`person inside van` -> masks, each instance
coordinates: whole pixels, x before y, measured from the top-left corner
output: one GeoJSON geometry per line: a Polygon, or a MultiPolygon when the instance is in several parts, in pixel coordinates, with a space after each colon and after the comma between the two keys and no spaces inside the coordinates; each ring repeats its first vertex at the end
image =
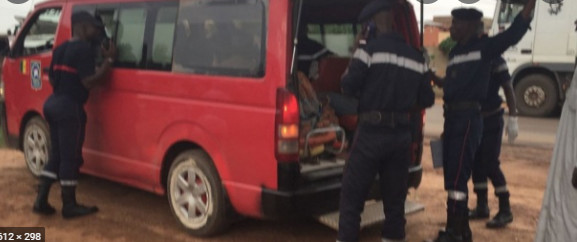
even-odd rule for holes
{"type": "Polygon", "coordinates": [[[308,24],[304,20],[299,27],[298,38],[298,70],[302,72],[313,81],[318,78],[318,64],[319,60],[325,57],[335,55],[333,53],[320,43],[316,41],[309,38],[308,33],[308,24]]]}

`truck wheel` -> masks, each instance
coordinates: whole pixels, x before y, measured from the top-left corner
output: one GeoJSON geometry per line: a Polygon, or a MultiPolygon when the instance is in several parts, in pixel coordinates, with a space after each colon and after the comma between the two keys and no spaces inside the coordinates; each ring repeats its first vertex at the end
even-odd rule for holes
{"type": "Polygon", "coordinates": [[[45,166],[48,162],[51,144],[50,143],[50,136],[47,125],[44,120],[39,117],[33,117],[26,124],[22,139],[22,146],[24,153],[27,166],[29,170],[34,176],[39,177],[45,166]]]}
{"type": "Polygon", "coordinates": [[[225,229],[227,225],[226,212],[226,199],[222,185],[219,176],[208,155],[202,151],[198,150],[190,150],[184,152],[177,156],[171,166],[168,178],[167,187],[168,200],[173,213],[182,226],[195,236],[208,236],[216,234],[225,229]]]}
{"type": "Polygon", "coordinates": [[[517,106],[521,115],[534,116],[542,117],[551,115],[557,107],[559,96],[553,80],[548,76],[540,74],[533,74],[527,76],[520,80],[518,84],[515,87],[515,93],[517,101],[517,106]]]}

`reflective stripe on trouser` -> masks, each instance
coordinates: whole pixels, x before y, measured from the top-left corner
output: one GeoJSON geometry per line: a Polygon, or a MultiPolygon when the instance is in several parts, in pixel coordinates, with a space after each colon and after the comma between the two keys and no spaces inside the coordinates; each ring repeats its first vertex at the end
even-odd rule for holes
{"type": "Polygon", "coordinates": [[[495,194],[497,195],[507,193],[509,192],[507,186],[503,186],[499,187],[496,187],[495,190],[495,194]]]}
{"type": "Polygon", "coordinates": [[[58,178],[57,174],[53,172],[45,170],[44,169],[41,173],[42,178],[43,177],[46,177],[52,179],[57,180],[58,178]]]}
{"type": "Polygon", "coordinates": [[[483,131],[480,145],[476,153],[475,162],[473,169],[473,183],[475,184],[474,189],[476,193],[480,192],[487,193],[487,186],[483,190],[482,186],[477,186],[477,184],[487,184],[487,178],[489,178],[495,188],[506,186],[506,182],[505,177],[500,167],[500,157],[504,125],[503,116],[504,111],[503,110],[493,115],[483,118],[483,131]]]}
{"type": "Polygon", "coordinates": [[[479,145],[482,126],[482,121],[479,111],[470,110],[472,111],[448,112],[445,113],[445,119],[443,139],[443,164],[444,172],[445,190],[449,192],[448,196],[447,207],[448,214],[453,214],[459,216],[468,216],[468,210],[467,204],[468,198],[468,190],[467,183],[471,175],[471,171],[473,164],[474,155],[479,145]]]}
{"type": "Polygon", "coordinates": [[[382,231],[382,238],[401,240],[405,238],[405,229],[406,221],[404,215],[404,205],[407,193],[408,175],[408,168],[410,160],[410,130],[402,131],[381,127],[370,126],[361,124],[357,130],[357,135],[354,142],[350,156],[346,164],[343,176],[339,211],[340,209],[338,241],[359,241],[359,236],[361,219],[360,214],[362,213],[369,190],[375,182],[375,178],[378,173],[385,216],[382,231]]]}
{"type": "Polygon", "coordinates": [[[78,182],[77,180],[60,180],[61,187],[62,186],[77,186],[78,182]]]}
{"type": "Polygon", "coordinates": [[[44,107],[44,114],[49,125],[51,144],[51,154],[42,174],[53,179],[56,174],[58,179],[65,182],[60,184],[68,186],[77,184],[80,166],[83,164],[82,151],[82,146],[84,141],[85,133],[86,115],[83,109],[82,105],[65,100],[63,101],[51,96],[47,101],[44,107]]]}

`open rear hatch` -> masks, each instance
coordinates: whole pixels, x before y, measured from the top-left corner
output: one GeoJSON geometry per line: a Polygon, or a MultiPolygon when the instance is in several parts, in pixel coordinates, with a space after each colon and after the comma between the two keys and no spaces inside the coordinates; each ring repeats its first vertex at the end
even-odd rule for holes
{"type": "MultiPolygon", "coordinates": [[[[294,187],[306,187],[312,184],[321,183],[340,183],[356,126],[356,115],[350,116],[344,115],[337,117],[333,110],[326,110],[327,104],[322,94],[329,92],[340,93],[340,80],[347,67],[353,51],[351,47],[361,27],[357,22],[357,17],[361,10],[371,0],[294,0],[293,30],[294,44],[291,73],[292,79],[288,89],[297,97],[300,115],[299,123],[299,158],[298,171],[292,170],[295,183],[289,186],[294,187]],[[311,67],[312,71],[305,73],[298,68],[299,54],[301,50],[299,44],[299,34],[306,34],[310,38],[325,46],[332,53],[319,60],[312,61],[311,67]]],[[[419,34],[415,15],[412,6],[407,1],[406,5],[400,5],[396,10],[399,14],[396,18],[396,28],[400,30],[411,45],[420,48],[419,34]]],[[[383,210],[377,184],[371,190],[362,218],[361,227],[368,226],[384,220],[383,210]]],[[[408,186],[417,188],[420,183],[422,172],[421,163],[422,139],[422,119],[417,122],[416,128],[417,140],[415,144],[415,156],[411,165],[411,182],[408,186]]],[[[338,211],[331,210],[315,215],[320,222],[336,230],[338,226],[338,211]]],[[[406,214],[422,211],[425,207],[418,203],[407,200],[406,207],[406,214]]]]}

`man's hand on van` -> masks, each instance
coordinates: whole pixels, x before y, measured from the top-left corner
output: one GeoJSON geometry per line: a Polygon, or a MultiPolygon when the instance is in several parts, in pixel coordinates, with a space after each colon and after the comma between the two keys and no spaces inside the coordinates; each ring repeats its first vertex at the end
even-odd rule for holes
{"type": "Polygon", "coordinates": [[[102,53],[102,56],[107,59],[109,59],[113,61],[116,57],[117,52],[116,47],[113,42],[112,40],[109,40],[108,48],[106,48],[103,44],[101,49],[102,53]]]}
{"type": "Polygon", "coordinates": [[[523,9],[521,13],[522,15],[525,20],[529,20],[534,9],[535,8],[536,0],[528,0],[523,9]]]}

